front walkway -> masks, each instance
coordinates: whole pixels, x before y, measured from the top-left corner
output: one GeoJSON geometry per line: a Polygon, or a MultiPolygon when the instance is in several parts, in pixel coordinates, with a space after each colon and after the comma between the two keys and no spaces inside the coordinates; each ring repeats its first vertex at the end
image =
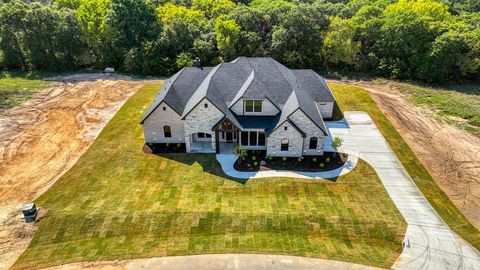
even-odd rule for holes
{"type": "Polygon", "coordinates": [[[294,178],[317,179],[321,179],[334,178],[339,176],[348,173],[353,170],[356,165],[358,161],[357,155],[353,154],[349,154],[348,158],[345,164],[341,167],[334,170],[323,172],[303,172],[280,170],[271,170],[265,171],[247,172],[237,171],[233,166],[237,158],[235,155],[231,153],[221,153],[216,155],[216,158],[220,164],[224,173],[231,177],[242,179],[257,178],[284,177],[294,178]]]}

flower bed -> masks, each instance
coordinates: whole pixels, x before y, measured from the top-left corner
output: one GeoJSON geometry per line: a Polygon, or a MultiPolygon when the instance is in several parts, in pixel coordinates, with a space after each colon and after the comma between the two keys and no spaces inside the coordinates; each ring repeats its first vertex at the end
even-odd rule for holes
{"type": "Polygon", "coordinates": [[[155,154],[180,153],[185,153],[186,151],[186,145],[183,143],[176,143],[178,144],[172,143],[157,143],[153,144],[146,144],[143,151],[155,154]]]}
{"type": "Polygon", "coordinates": [[[266,151],[250,151],[246,151],[246,155],[236,161],[234,165],[234,168],[239,171],[254,171],[277,170],[304,171],[302,172],[320,172],[333,170],[343,166],[347,160],[348,154],[330,152],[326,152],[321,156],[305,156],[300,158],[294,157],[266,157],[266,151]]]}

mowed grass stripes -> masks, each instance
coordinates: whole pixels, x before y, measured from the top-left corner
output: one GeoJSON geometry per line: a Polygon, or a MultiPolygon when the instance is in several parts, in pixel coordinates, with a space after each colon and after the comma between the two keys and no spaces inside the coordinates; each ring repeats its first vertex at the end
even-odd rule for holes
{"type": "Polygon", "coordinates": [[[146,257],[214,253],[255,253],[284,254],[333,259],[383,267],[390,267],[399,255],[406,225],[372,168],[361,160],[354,171],[335,180],[269,179],[251,180],[244,184],[233,181],[224,175],[213,154],[181,154],[166,156],[147,155],[142,152],[143,141],[142,128],[138,123],[146,106],[152,101],[159,87],[154,85],[144,87],[125,104],[105,128],[91,147],[69,171],[48,191],[37,200],[37,204],[48,209],[48,215],[38,223],[39,229],[29,247],[14,265],[15,269],[37,268],[79,261],[110,260],[146,257]]]}

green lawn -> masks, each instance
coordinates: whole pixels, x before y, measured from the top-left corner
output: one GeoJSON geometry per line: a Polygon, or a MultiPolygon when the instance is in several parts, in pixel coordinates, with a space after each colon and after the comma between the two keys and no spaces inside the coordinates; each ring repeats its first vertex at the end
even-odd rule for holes
{"type": "Polygon", "coordinates": [[[399,255],[406,225],[372,168],[361,159],[354,171],[335,180],[267,179],[250,180],[243,185],[225,177],[212,154],[180,154],[163,157],[145,154],[141,150],[143,144],[142,129],[138,122],[142,115],[142,108],[150,103],[158,90],[158,86],[145,86],[125,104],[109,123],[92,146],[68,172],[49,190],[37,200],[37,204],[48,209],[47,216],[37,223],[39,229],[30,245],[14,265],[14,269],[29,269],[80,261],[111,260],[144,257],[210,253],[253,253],[286,254],[333,259],[383,267],[390,267],[399,255]]]}
{"type": "Polygon", "coordinates": [[[13,72],[0,72],[0,108],[8,108],[19,105],[22,102],[28,99],[33,97],[35,93],[49,86],[51,82],[44,81],[38,76],[27,73],[13,72]]]}
{"type": "MultiPolygon", "coordinates": [[[[448,197],[439,187],[432,178],[405,141],[377,106],[368,93],[363,88],[342,84],[337,84],[331,83],[330,85],[337,98],[341,111],[364,111],[368,112],[408,172],[427,199],[440,215],[447,224],[458,234],[478,249],[480,250],[480,233],[463,215],[453,204],[448,197]]],[[[336,118],[341,118],[338,108],[336,108],[336,118]]]]}

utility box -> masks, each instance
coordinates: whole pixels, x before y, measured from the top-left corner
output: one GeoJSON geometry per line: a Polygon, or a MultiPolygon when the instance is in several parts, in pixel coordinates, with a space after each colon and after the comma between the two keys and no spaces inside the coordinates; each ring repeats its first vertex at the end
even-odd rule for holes
{"type": "Polygon", "coordinates": [[[37,214],[38,212],[36,208],[35,203],[31,203],[23,205],[22,209],[22,213],[25,220],[25,222],[33,222],[36,220],[37,214]]]}
{"type": "Polygon", "coordinates": [[[112,67],[107,67],[104,69],[104,73],[109,74],[111,74],[115,72],[115,69],[112,67]]]}

